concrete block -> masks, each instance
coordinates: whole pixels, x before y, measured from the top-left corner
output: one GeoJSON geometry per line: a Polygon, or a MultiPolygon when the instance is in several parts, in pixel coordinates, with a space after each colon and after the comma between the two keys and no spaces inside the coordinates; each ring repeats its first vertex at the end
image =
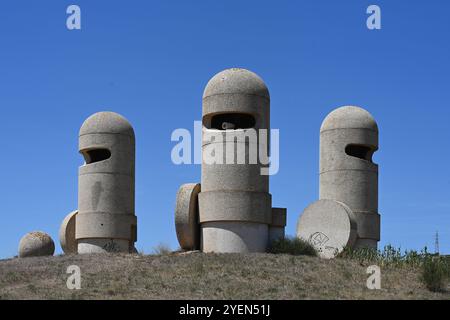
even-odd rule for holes
{"type": "Polygon", "coordinates": [[[78,214],[78,210],[75,210],[65,217],[61,225],[59,232],[60,245],[65,254],[77,254],[78,246],[75,235],[76,219],[76,215],[78,214]]]}
{"type": "Polygon", "coordinates": [[[287,209],[285,208],[272,208],[272,220],[270,225],[269,226],[269,244],[276,240],[283,239],[285,238],[285,229],[287,222],[287,209]]]}
{"type": "Polygon", "coordinates": [[[272,209],[268,206],[272,203],[270,194],[261,192],[248,192],[223,190],[221,191],[202,191],[199,195],[200,223],[216,221],[242,221],[266,224],[270,224],[272,221],[272,209]]]}
{"type": "Polygon", "coordinates": [[[202,224],[201,250],[206,253],[245,253],[266,252],[268,246],[269,236],[269,226],[266,224],[243,222],[226,221],[226,222],[219,221],[215,222],[207,222],[202,224]]]}
{"type": "Polygon", "coordinates": [[[350,208],[346,205],[340,202],[332,200],[318,200],[306,208],[298,221],[297,230],[297,237],[305,240],[311,243],[317,250],[320,257],[328,259],[333,258],[343,250],[346,246],[353,247],[356,241],[357,235],[357,224],[350,208]]]}
{"type": "Polygon", "coordinates": [[[199,214],[198,195],[201,190],[201,184],[185,184],[180,187],[177,195],[175,215],[175,222],[177,237],[182,249],[187,250],[198,250],[200,247],[200,235],[199,214]]]}

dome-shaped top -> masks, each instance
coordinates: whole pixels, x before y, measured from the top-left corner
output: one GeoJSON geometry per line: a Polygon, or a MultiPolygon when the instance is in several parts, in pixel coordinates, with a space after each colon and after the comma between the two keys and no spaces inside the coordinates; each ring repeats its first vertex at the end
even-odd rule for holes
{"type": "Polygon", "coordinates": [[[220,72],[210,79],[205,89],[203,98],[210,96],[221,94],[242,94],[255,95],[270,99],[269,91],[263,80],[258,75],[251,71],[239,68],[232,68],[220,72]]]}
{"type": "Polygon", "coordinates": [[[372,115],[369,112],[362,108],[354,106],[343,106],[332,111],[324,120],[321,127],[320,131],[330,130],[335,129],[348,129],[352,128],[361,129],[365,129],[374,131],[378,132],[378,127],[376,122],[372,115]]]}
{"type": "Polygon", "coordinates": [[[116,113],[112,112],[99,112],[92,115],[87,119],[85,121],[80,129],[79,135],[93,134],[97,134],[101,133],[106,134],[121,134],[130,136],[134,138],[134,132],[133,128],[126,118],[116,113]]]}

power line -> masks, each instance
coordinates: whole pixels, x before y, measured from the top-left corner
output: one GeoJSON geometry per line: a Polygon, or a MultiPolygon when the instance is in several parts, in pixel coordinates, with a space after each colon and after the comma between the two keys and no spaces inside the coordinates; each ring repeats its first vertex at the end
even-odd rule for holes
{"type": "Polygon", "coordinates": [[[435,254],[439,255],[439,236],[438,231],[436,231],[435,238],[435,254]]]}

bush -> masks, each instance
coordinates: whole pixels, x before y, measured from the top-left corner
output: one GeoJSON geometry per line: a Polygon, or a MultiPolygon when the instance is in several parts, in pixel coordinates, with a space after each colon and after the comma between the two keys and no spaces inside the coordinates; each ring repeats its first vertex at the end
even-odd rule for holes
{"type": "Polygon", "coordinates": [[[429,290],[433,292],[441,292],[445,291],[446,282],[449,276],[449,266],[447,262],[443,259],[439,257],[432,257],[424,262],[422,268],[422,280],[426,285],[429,290]]]}
{"type": "Polygon", "coordinates": [[[298,238],[292,237],[288,237],[283,239],[274,240],[271,244],[268,251],[269,253],[278,254],[303,255],[317,256],[317,252],[315,248],[308,242],[298,238]]]}
{"type": "Polygon", "coordinates": [[[170,247],[170,246],[163,244],[158,244],[157,246],[152,249],[154,255],[167,255],[173,252],[170,247]]]}
{"type": "Polygon", "coordinates": [[[419,252],[413,250],[402,253],[400,248],[396,248],[390,245],[386,245],[383,250],[379,250],[366,248],[354,249],[346,247],[340,254],[338,258],[352,259],[364,264],[376,264],[381,267],[393,267],[397,268],[406,267],[421,268],[421,279],[430,291],[437,292],[445,291],[448,279],[450,279],[450,258],[443,256],[437,256],[429,253],[426,247],[419,252]]]}
{"type": "Polygon", "coordinates": [[[361,263],[365,263],[367,264],[374,263],[378,263],[380,259],[381,255],[381,252],[375,249],[368,248],[364,248],[354,249],[350,247],[345,247],[343,250],[337,257],[340,258],[356,260],[361,263]]]}
{"type": "Polygon", "coordinates": [[[413,250],[409,251],[407,250],[402,253],[401,249],[387,244],[382,250],[367,248],[362,248],[354,249],[347,247],[339,254],[338,258],[352,259],[364,264],[376,264],[382,267],[386,266],[395,267],[421,267],[432,255],[428,252],[426,247],[419,252],[413,250]]]}

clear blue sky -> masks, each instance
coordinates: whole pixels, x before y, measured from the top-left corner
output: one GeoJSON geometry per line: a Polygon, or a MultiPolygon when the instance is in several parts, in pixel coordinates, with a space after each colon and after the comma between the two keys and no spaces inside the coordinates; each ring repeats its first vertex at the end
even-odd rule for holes
{"type": "Polygon", "coordinates": [[[450,127],[450,40],[450,1],[417,1],[273,1],[205,1],[29,1],[2,1],[0,8],[0,108],[1,112],[0,203],[0,259],[16,255],[19,240],[27,231],[40,230],[48,232],[55,240],[59,254],[58,228],[63,218],[77,207],[77,171],[83,160],[77,151],[78,131],[85,118],[98,111],[110,110],[123,114],[134,125],[137,137],[136,213],[139,219],[139,238],[137,248],[149,253],[159,242],[178,247],[173,221],[176,192],[182,183],[200,181],[200,165],[174,166],[169,155],[174,144],[169,140],[175,128],[193,129],[193,121],[201,119],[201,99],[205,83],[216,73],[228,67],[244,67],[256,72],[266,81],[272,96],[272,127],[280,129],[281,148],[280,173],[270,179],[274,206],[288,207],[287,233],[293,235],[298,217],[304,208],[318,197],[319,128],[324,117],[335,108],[347,104],[363,106],[374,115],[380,126],[380,149],[374,157],[380,168],[379,209],[382,216],[382,245],[389,243],[409,249],[419,249],[426,245],[434,251],[434,234],[439,229],[441,252],[450,254],[450,127]],[[66,27],[66,7],[74,2],[82,9],[82,31],[69,31],[66,27]],[[366,27],[366,7],[377,3],[382,9],[382,30],[370,32],[366,27]]]}

